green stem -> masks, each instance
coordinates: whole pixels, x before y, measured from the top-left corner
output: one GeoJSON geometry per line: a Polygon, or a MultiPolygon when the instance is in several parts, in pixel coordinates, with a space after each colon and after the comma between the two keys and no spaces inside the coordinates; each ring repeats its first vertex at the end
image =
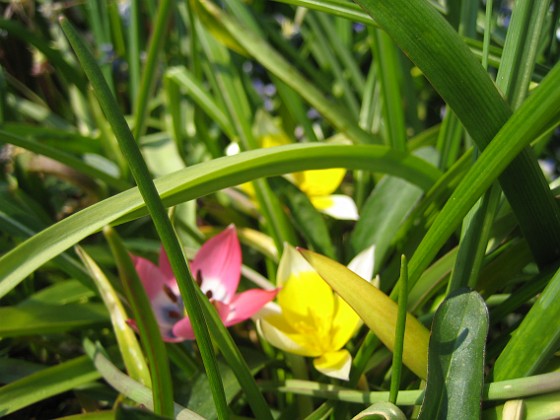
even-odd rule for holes
{"type": "MultiPolygon", "coordinates": [[[[116,136],[146,205],[168,257],[184,301],[187,312],[191,321],[211,387],[219,418],[226,418],[228,414],[228,408],[222,383],[210,337],[196,293],[196,286],[164,206],[159,196],[142,155],[134,138],[92,55],[82,41],[76,31],[66,19],[62,16],[60,23],[79,59],[86,74],[93,86],[101,106],[116,136]]],[[[167,406],[163,409],[166,415],[173,415],[167,406]]]]}

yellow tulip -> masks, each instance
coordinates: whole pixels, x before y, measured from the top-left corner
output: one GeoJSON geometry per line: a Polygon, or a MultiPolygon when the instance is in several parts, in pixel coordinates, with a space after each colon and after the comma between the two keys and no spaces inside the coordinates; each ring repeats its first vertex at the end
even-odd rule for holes
{"type": "MultiPolygon", "coordinates": [[[[287,352],[314,358],[313,363],[316,369],[326,375],[347,381],[351,365],[351,355],[344,347],[361,324],[361,319],[347,303],[336,294],[330,287],[293,247],[286,245],[278,270],[278,285],[281,289],[277,297],[277,305],[269,305],[257,325],[260,334],[274,346],[287,352]]],[[[367,279],[371,279],[373,268],[373,248],[370,248],[353,260],[350,267],[367,279]]]]}
{"type": "MultiPolygon", "coordinates": [[[[342,194],[333,194],[343,181],[347,169],[339,168],[332,169],[310,170],[291,174],[287,176],[302,192],[306,194],[316,209],[334,218],[344,220],[358,220],[357,208],[352,198],[342,194]]],[[[278,128],[275,132],[266,134],[260,137],[261,146],[264,148],[273,147],[292,143],[289,137],[278,128]]]]}

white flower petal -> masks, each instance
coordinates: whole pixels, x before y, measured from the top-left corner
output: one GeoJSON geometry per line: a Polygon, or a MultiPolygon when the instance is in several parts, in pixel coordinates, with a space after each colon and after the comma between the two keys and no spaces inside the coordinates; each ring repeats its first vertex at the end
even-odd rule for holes
{"type": "Polygon", "coordinates": [[[352,271],[357,274],[364,279],[370,282],[373,276],[374,265],[375,251],[375,244],[362,251],[354,257],[347,267],[352,271]]]}
{"type": "Polygon", "coordinates": [[[273,326],[264,319],[259,319],[256,323],[258,333],[263,337],[273,346],[287,352],[307,356],[309,352],[303,347],[295,342],[280,330],[273,326]]]}
{"type": "Polygon", "coordinates": [[[296,276],[303,272],[313,272],[314,270],[304,257],[292,246],[286,243],[284,244],[284,248],[277,272],[277,285],[281,288],[291,276],[296,276]]]}
{"type": "Polygon", "coordinates": [[[339,194],[335,194],[324,197],[312,197],[311,200],[319,211],[339,220],[358,220],[359,217],[357,207],[352,198],[348,196],[339,194]]]}
{"type": "Polygon", "coordinates": [[[328,353],[318,358],[314,359],[313,363],[315,368],[320,372],[327,376],[343,380],[349,380],[349,375],[351,367],[352,358],[350,354],[347,350],[340,350],[340,351],[328,353]]]}

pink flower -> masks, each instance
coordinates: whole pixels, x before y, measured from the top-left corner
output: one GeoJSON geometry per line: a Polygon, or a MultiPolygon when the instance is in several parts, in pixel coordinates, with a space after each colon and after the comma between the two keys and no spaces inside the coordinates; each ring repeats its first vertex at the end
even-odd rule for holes
{"type": "MultiPolygon", "coordinates": [[[[262,307],[276,296],[278,289],[271,290],[253,289],[240,293],[236,293],[239,284],[241,273],[241,250],[235,227],[232,225],[221,233],[204,243],[190,264],[191,271],[201,289],[213,304],[226,327],[242,322],[255,315],[262,307]]],[[[133,256],[135,267],[150,300],[164,340],[170,342],[176,342],[195,339],[191,323],[186,314],[176,280],[173,274],[167,256],[162,248],[160,252],[158,267],[146,259],[133,256]]]]}

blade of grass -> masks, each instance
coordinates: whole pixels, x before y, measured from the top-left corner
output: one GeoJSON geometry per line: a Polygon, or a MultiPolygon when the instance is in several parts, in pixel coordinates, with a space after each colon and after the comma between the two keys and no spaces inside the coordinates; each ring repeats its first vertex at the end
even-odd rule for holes
{"type": "MultiPolygon", "coordinates": [[[[557,124],[558,112],[557,104],[560,100],[560,66],[556,66],[539,87],[506,124],[482,154],[460,183],[426,235],[411,260],[409,267],[411,287],[413,285],[447,239],[457,227],[461,220],[476,201],[492,183],[496,177],[516,155],[520,151],[549,127],[557,124]],[[533,119],[533,124],[526,124],[529,118],[533,119]]],[[[548,221],[553,225],[555,221],[548,221]]]]}
{"type": "MultiPolygon", "coordinates": [[[[86,338],[84,342],[84,348],[88,358],[93,362],[99,376],[101,376],[113,387],[125,396],[142,405],[150,409],[154,409],[151,397],[151,390],[123,373],[111,362],[103,349],[86,338]]],[[[187,420],[185,419],[199,420],[204,418],[194,412],[183,407],[176,403],[173,403],[173,418],[187,420]]]]}
{"type": "Polygon", "coordinates": [[[0,129],[0,142],[5,143],[9,143],[26,149],[38,154],[46,156],[64,164],[92,178],[100,180],[104,182],[109,186],[121,191],[130,188],[130,184],[124,180],[115,177],[88,164],[82,160],[64,151],[57,147],[52,147],[42,143],[15,135],[0,129]]]}
{"type": "Polygon", "coordinates": [[[235,374],[240,385],[247,398],[255,417],[259,419],[268,419],[272,420],[272,415],[267,403],[257,385],[252,375],[246,362],[240,352],[236,344],[229,333],[209,300],[202,296],[202,291],[199,291],[201,304],[206,306],[207,310],[207,315],[206,319],[210,327],[212,335],[224,357],[235,374]]]}
{"type": "Polygon", "coordinates": [[[146,60],[144,64],[144,70],[143,70],[138,91],[134,101],[134,121],[133,138],[139,141],[145,131],[148,114],[148,100],[152,97],[156,79],[156,70],[158,62],[158,57],[161,51],[164,41],[164,37],[172,6],[174,2],[173,0],[161,0],[158,4],[158,10],[152,35],[149,43],[146,60]]]}
{"type": "Polygon", "coordinates": [[[117,341],[126,368],[130,376],[144,385],[151,388],[150,372],[146,363],[142,350],[134,332],[126,323],[128,317],[124,308],[116,292],[102,270],[86,252],[83,248],[77,246],[76,250],[82,261],[90,273],[109,312],[117,341]]]}
{"type": "Polygon", "coordinates": [[[390,37],[382,29],[374,29],[370,31],[373,38],[373,49],[381,93],[383,107],[382,114],[384,118],[384,124],[387,134],[385,143],[390,145],[397,150],[407,151],[407,140],[401,91],[399,85],[399,76],[401,72],[400,61],[394,44],[390,37]]]}
{"type": "Polygon", "coordinates": [[[391,377],[389,401],[390,403],[395,404],[396,402],[400,386],[405,333],[407,311],[408,279],[407,261],[406,256],[402,255],[401,258],[401,273],[400,278],[401,288],[399,293],[398,306],[398,311],[395,332],[395,338],[391,371],[391,377]]]}
{"type": "MultiPolygon", "coordinates": [[[[104,231],[105,237],[109,243],[112,253],[119,271],[119,275],[139,333],[147,357],[153,393],[153,404],[155,413],[166,415],[172,410],[172,402],[173,388],[167,354],[156,319],[149,300],[132,262],[129,254],[121,240],[114,230],[107,227],[104,231]]],[[[126,360],[130,361],[129,356],[126,360]]]]}
{"type": "MultiPolygon", "coordinates": [[[[82,63],[84,69],[93,86],[105,114],[113,129],[139,188],[167,254],[184,300],[185,306],[191,320],[211,386],[215,403],[220,418],[227,417],[228,409],[214,353],[211,344],[208,330],[204,321],[204,316],[196,296],[196,287],[191,274],[186,264],[182,250],[169,219],[152,180],[145,162],[128,126],[118,107],[97,66],[93,57],[81,40],[75,30],[65,18],[61,18],[60,23],[65,33],[82,63]]],[[[156,405],[156,412],[168,415],[172,415],[172,395],[162,395],[161,406],[156,405]]]]}
{"type": "Polygon", "coordinates": [[[373,135],[362,130],[357,124],[354,117],[349,114],[348,110],[327,99],[320,90],[315,87],[312,82],[306,79],[291,65],[267,43],[260,37],[250,32],[235,20],[205,0],[200,0],[199,4],[220,23],[230,36],[269,71],[295,90],[312,106],[320,113],[338,130],[346,134],[353,142],[366,144],[371,143],[379,143],[379,139],[373,135]]]}
{"type": "MultiPolygon", "coordinates": [[[[422,0],[399,0],[388,2],[380,0],[356,0],[389,34],[397,44],[417,65],[439,93],[455,112],[480,149],[484,149],[511,115],[511,111],[489,77],[454,30],[430,4],[422,0]]],[[[523,149],[500,177],[502,187],[516,215],[538,263],[544,266],[560,257],[560,212],[534,156],[529,149],[523,149]]],[[[526,124],[538,122],[528,116],[526,124]]]]}

